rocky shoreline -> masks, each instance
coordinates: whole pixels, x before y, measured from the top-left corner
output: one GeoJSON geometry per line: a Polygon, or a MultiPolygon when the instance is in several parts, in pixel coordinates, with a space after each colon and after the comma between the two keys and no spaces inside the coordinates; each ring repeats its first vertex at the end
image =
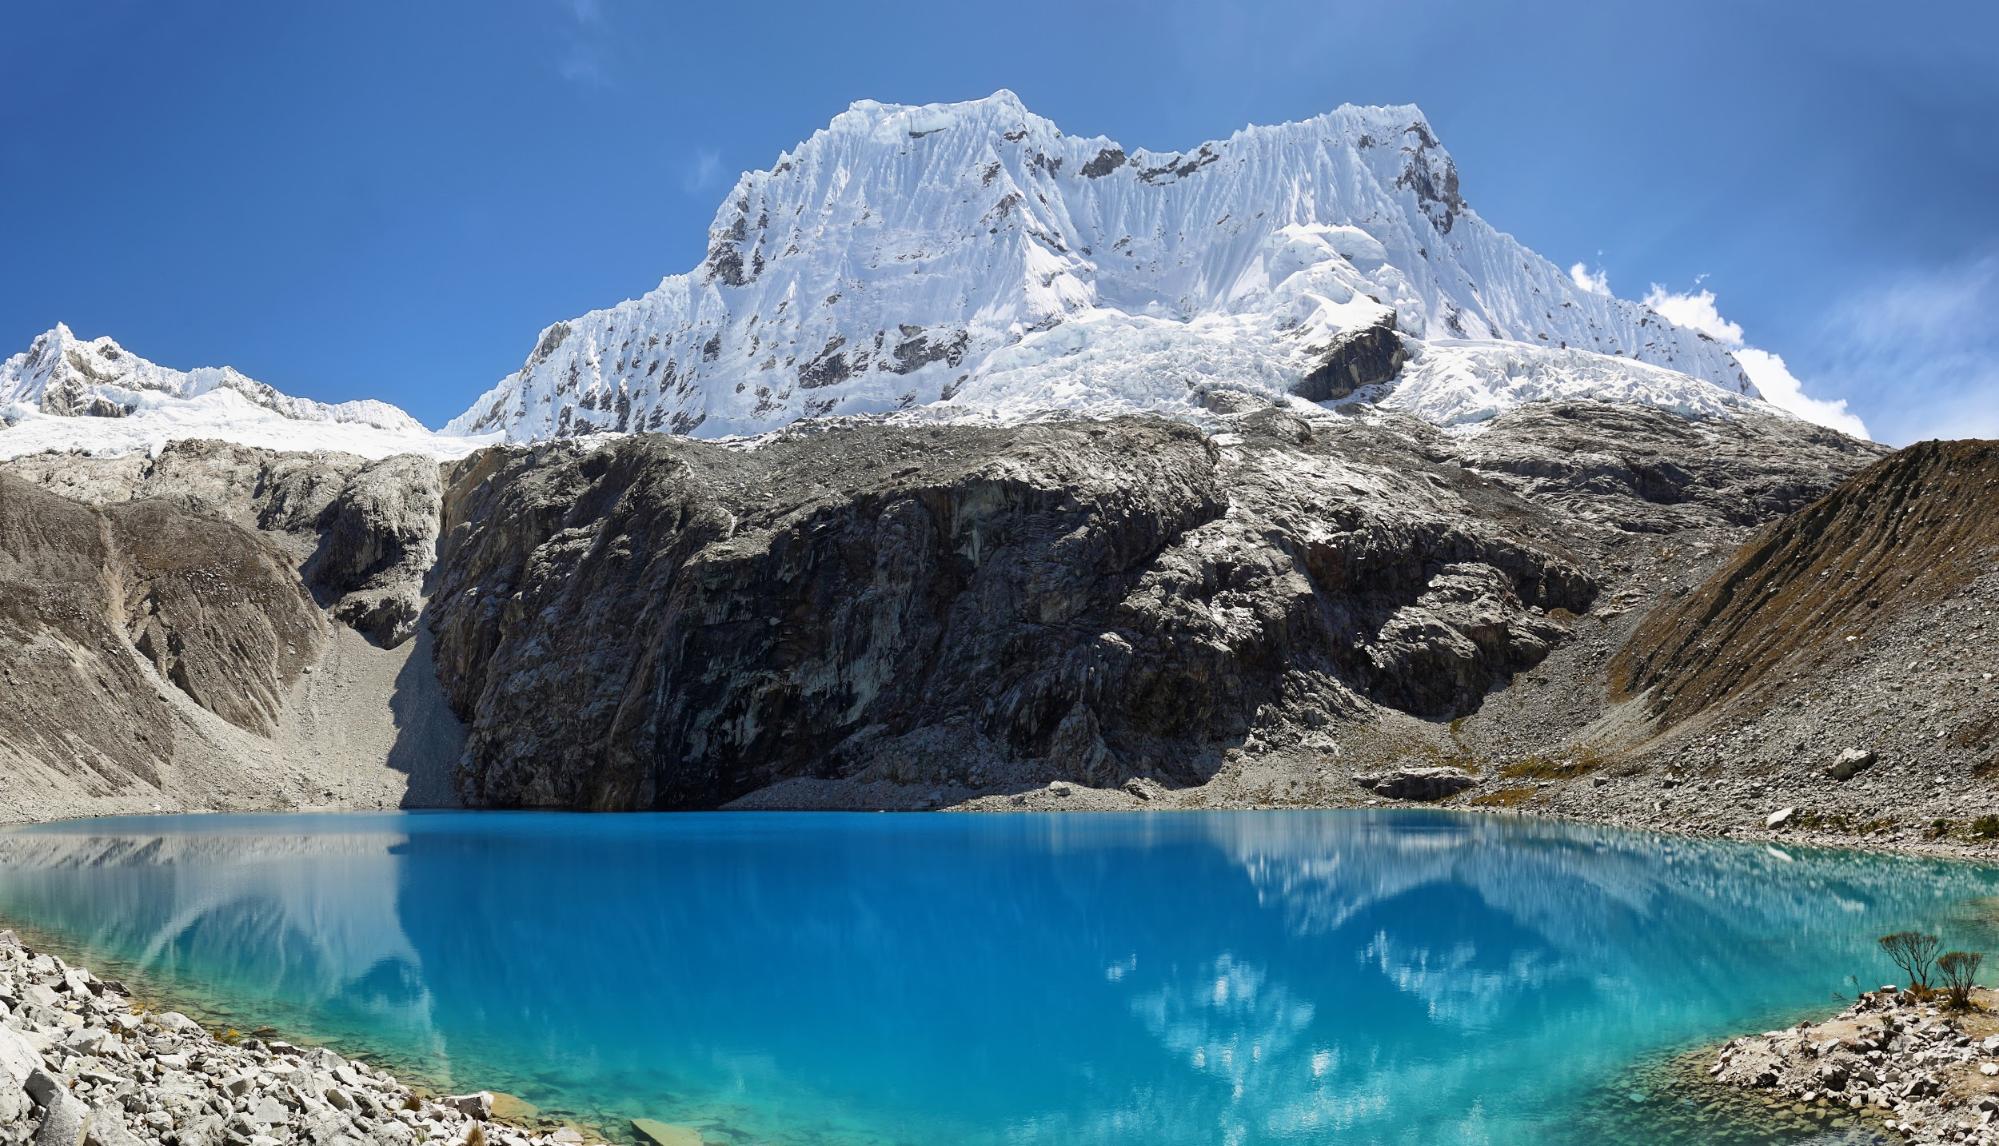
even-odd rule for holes
{"type": "Polygon", "coordinates": [[[130,998],[124,987],[26,945],[11,931],[0,931],[0,1144],[7,1146],[250,1146],[450,1143],[468,1146],[577,1146],[595,1139],[576,1127],[514,1125],[496,1115],[493,1092],[429,1097],[376,1068],[325,1049],[211,1032],[178,1011],[158,1011],[130,998]]]}
{"type": "Polygon", "coordinates": [[[1974,1009],[1960,1015],[1889,986],[1863,994],[1840,1014],[1820,1022],[1733,1039],[1721,1047],[1707,1073],[1718,1084],[1763,1095],[1774,1106],[1823,1112],[1844,1110],[1917,1144],[1999,1144],[1999,1019],[1988,1011],[1999,999],[1986,988],[1973,992],[1974,1009]]]}

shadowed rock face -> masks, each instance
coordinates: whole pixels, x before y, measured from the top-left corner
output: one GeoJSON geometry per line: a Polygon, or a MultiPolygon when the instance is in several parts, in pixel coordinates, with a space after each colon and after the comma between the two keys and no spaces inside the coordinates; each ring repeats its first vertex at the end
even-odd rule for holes
{"type": "Polygon", "coordinates": [[[783,778],[883,769],[915,778],[1013,766],[1105,784],[1139,771],[1195,783],[1259,721],[1282,709],[1309,722],[1375,702],[1444,717],[1472,707],[1497,678],[1538,662],[1565,631],[1564,612],[1586,609],[1596,586],[1559,547],[1483,517],[1495,505],[1532,519],[1532,508],[1496,488],[1463,489],[1463,472],[1366,456],[1395,445],[1372,430],[1272,414],[1248,420],[1227,446],[1180,425],[1142,419],[985,429],[846,428],[794,433],[748,452],[665,438],[629,439],[590,453],[560,446],[482,454],[452,472],[432,617],[446,691],[473,728],[463,780],[474,802],[624,807],[709,807],[783,778]]]}
{"type": "Polygon", "coordinates": [[[1293,385],[1292,392],[1310,401],[1320,402],[1347,397],[1363,387],[1388,382],[1395,378],[1409,357],[1399,336],[1394,311],[1389,311],[1380,322],[1343,333],[1337,338],[1317,367],[1293,385]]]}

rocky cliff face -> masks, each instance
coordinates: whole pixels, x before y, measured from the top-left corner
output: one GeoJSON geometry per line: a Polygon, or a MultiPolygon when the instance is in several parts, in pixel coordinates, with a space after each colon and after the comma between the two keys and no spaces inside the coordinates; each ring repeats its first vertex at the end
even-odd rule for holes
{"type": "MultiPolygon", "coordinates": [[[[1365,801],[1398,769],[1444,765],[1469,774],[1455,800],[1557,805],[1579,787],[1596,806],[1626,807],[1709,748],[1720,718],[1673,706],[1712,682],[1720,711],[1760,692],[1703,641],[1757,647],[1758,620],[1701,586],[1753,537],[1746,562],[1813,583],[1805,538],[1888,562],[1918,527],[1939,537],[1913,576],[1935,578],[1952,552],[1983,569],[1964,459],[1925,464],[1920,450],[1883,464],[1860,493],[1812,503],[1883,451],[1787,418],[1686,419],[1661,410],[1590,402],[1529,405],[1468,436],[1388,412],[1313,416],[1214,395],[1211,428],[1146,417],[975,427],[819,422],[737,445],[658,435],[489,449],[459,462],[288,454],[193,442],[145,459],[41,455],[5,463],[7,625],[0,663],[21,696],[0,752],[65,795],[51,810],[433,802],[456,794],[477,805],[618,808],[885,806],[1052,800],[1072,781],[1098,801],[1230,806],[1365,801]],[[1508,767],[1580,756],[1548,789],[1514,783],[1508,767]],[[1891,503],[1929,516],[1874,520],[1891,503]]],[[[1949,595],[1906,590],[1908,625],[1949,595]]],[[[51,814],[17,796],[11,815],[51,814]]]]}
{"type": "Polygon", "coordinates": [[[48,769],[93,789],[159,781],[161,758],[171,752],[173,719],[167,689],[238,728],[261,734],[273,731],[284,692],[326,638],[319,613],[289,570],[281,551],[240,528],[149,499],[98,509],[48,493],[0,473],[0,671],[9,686],[8,729],[0,750],[13,757],[10,781],[48,769]]]}
{"type": "Polygon", "coordinates": [[[1278,742],[1333,752],[1339,732],[1389,714],[1440,722],[1478,710],[1487,693],[1559,646],[1603,589],[1600,537],[1722,529],[1799,504],[1865,456],[1853,442],[1780,419],[1703,427],[1673,481],[1659,475],[1656,455],[1682,427],[1673,415],[1586,405],[1538,411],[1503,440],[1457,439],[1410,419],[1304,419],[1275,409],[1232,417],[1220,436],[1146,418],[982,429],[848,426],[796,430],[746,450],[655,436],[591,449],[557,444],[487,453],[451,469],[432,615],[445,687],[472,730],[462,780],[476,802],[599,807],[708,807],[790,779],[936,786],[967,791],[1069,778],[1104,787],[1144,776],[1175,786],[1206,782],[1231,752],[1278,742]],[[1563,459],[1537,469],[1518,460],[1530,451],[1563,459]],[[1705,478],[1716,494],[1704,501],[1682,487],[1705,478]]]}

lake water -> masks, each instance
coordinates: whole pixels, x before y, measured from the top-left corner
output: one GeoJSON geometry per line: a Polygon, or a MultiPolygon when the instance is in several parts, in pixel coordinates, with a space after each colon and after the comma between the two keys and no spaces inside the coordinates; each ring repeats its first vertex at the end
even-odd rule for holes
{"type": "Polygon", "coordinates": [[[1954,945],[1999,949],[1978,901],[1999,892],[1999,872],[1978,866],[1701,841],[1502,817],[1359,811],[1036,815],[703,814],[594,816],[483,813],[136,818],[0,831],[0,919],[210,1017],[322,1040],[390,1066],[419,1066],[441,1085],[493,1087],[607,1127],[635,1114],[698,1125],[713,1143],[1560,1143],[1686,1140],[1663,1119],[1688,1104],[1650,1092],[1634,1067],[1699,1043],[1790,1022],[1893,975],[1872,939],[1905,926],[1938,930],[1954,945]]]}

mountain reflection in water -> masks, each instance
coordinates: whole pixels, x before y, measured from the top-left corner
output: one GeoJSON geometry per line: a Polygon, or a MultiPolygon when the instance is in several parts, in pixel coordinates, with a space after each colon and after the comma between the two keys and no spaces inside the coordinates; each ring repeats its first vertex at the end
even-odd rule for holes
{"type": "Polygon", "coordinates": [[[778,1142],[1556,1142],[1572,1140],[1576,1115],[1646,1056],[1794,1019],[1887,974],[1872,937],[1919,924],[1962,946],[1992,945],[1972,903],[1999,890],[1999,873],[1971,865],[1701,841],[1521,819],[1420,812],[1277,812],[980,816],[424,814],[172,817],[48,825],[0,833],[0,921],[24,925],[155,989],[423,1068],[442,1082],[510,1090],[548,1109],[606,1121],[643,1114],[778,1142]]]}

